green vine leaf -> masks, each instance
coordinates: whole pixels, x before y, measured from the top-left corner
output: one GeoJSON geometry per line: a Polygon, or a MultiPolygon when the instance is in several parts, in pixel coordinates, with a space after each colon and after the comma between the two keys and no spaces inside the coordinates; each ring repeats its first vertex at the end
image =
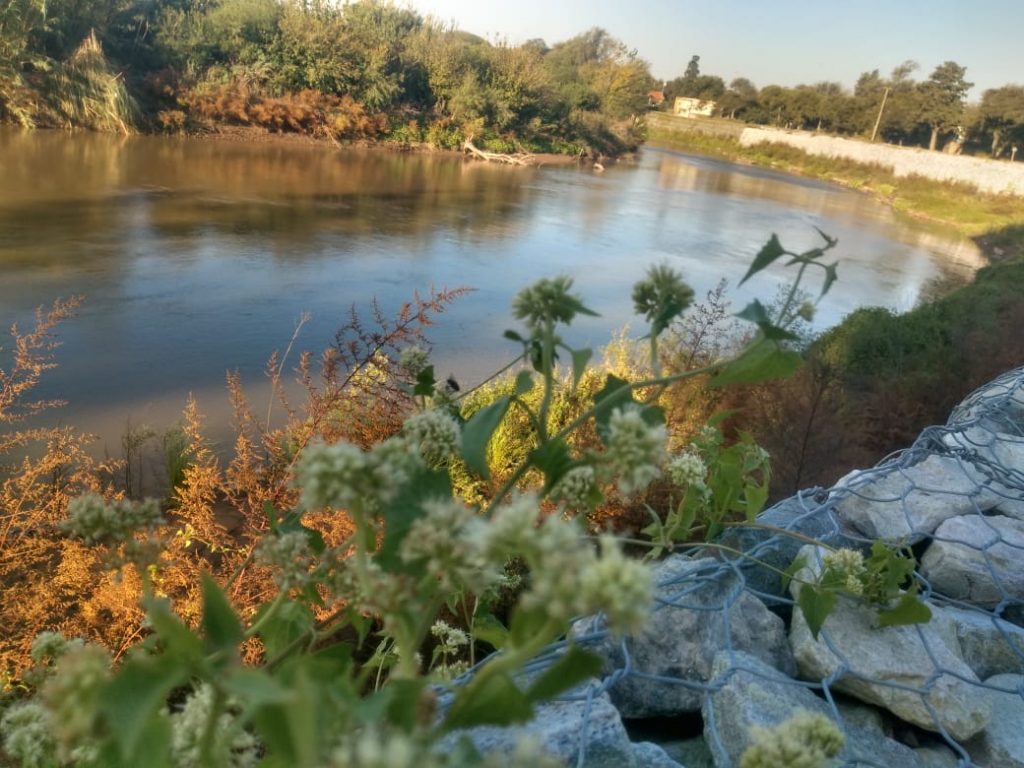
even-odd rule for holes
{"type": "Polygon", "coordinates": [[[490,474],[487,462],[487,446],[494,432],[507,412],[511,401],[508,395],[500,398],[490,405],[476,412],[464,425],[462,431],[461,455],[467,466],[485,480],[490,479],[490,474]]]}
{"type": "Polygon", "coordinates": [[[776,234],[772,234],[770,240],[763,246],[754,259],[750,267],[745,275],[738,284],[741,285],[751,277],[766,268],[779,258],[787,253],[781,244],[776,234]]]}
{"type": "Polygon", "coordinates": [[[820,589],[811,584],[803,584],[800,589],[797,603],[810,630],[813,638],[817,640],[822,626],[835,607],[837,600],[836,594],[829,590],[820,589]]]}

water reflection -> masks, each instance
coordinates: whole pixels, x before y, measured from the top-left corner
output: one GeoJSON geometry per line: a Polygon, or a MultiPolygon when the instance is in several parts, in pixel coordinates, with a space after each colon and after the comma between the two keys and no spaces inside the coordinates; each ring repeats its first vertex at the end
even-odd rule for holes
{"type": "MultiPolygon", "coordinates": [[[[866,196],[781,174],[658,150],[645,151],[637,164],[616,166],[601,175],[573,168],[513,169],[443,157],[286,145],[0,131],[0,323],[28,321],[33,307],[76,292],[87,295],[81,317],[61,331],[66,343],[41,395],[71,399],[65,418],[106,436],[114,452],[124,417],[160,422],[180,408],[189,390],[202,392],[212,424],[227,422],[222,386],[225,369],[239,369],[248,382],[260,383],[263,364],[272,349],[285,347],[300,312],[313,313],[300,345],[313,350],[327,345],[351,304],[366,305],[375,296],[387,314],[419,288],[464,285],[479,289],[452,306],[434,330],[440,366],[467,382],[488,372],[502,358],[501,333],[510,323],[508,308],[513,291],[540,276],[563,272],[575,275],[578,289],[604,316],[579,323],[569,341],[601,345],[610,331],[632,320],[629,287],[652,262],[665,261],[681,269],[700,295],[725,277],[735,282],[772,231],[793,249],[816,245],[815,225],[839,238],[840,281],[819,312],[820,324],[832,324],[858,305],[879,304],[905,310],[940,282],[963,282],[978,265],[978,253],[970,242],[953,242],[896,221],[888,210],[866,196]]],[[[790,276],[775,267],[756,282],[730,292],[735,304],[770,295],[790,276]]]]}

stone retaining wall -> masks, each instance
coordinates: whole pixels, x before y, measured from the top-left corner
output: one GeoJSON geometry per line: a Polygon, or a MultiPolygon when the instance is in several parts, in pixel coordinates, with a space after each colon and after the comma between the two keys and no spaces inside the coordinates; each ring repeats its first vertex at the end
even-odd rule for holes
{"type": "Polygon", "coordinates": [[[813,155],[847,159],[861,163],[879,165],[890,169],[899,177],[915,175],[941,181],[955,181],[969,184],[984,192],[1024,196],[1024,162],[1016,163],[972,157],[952,155],[916,148],[900,147],[806,132],[747,126],[741,130],[739,141],[742,146],[750,146],[766,142],[787,145],[813,155]]]}

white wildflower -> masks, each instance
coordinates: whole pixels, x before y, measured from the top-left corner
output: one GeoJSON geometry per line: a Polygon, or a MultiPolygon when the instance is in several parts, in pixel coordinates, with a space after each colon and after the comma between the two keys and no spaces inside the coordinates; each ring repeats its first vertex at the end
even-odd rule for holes
{"type": "Polygon", "coordinates": [[[368,453],[353,445],[341,442],[330,445],[319,443],[308,446],[297,462],[295,470],[296,483],[301,489],[301,505],[308,510],[327,508],[352,508],[355,503],[370,509],[377,509],[382,504],[386,504],[408,480],[412,470],[418,465],[418,459],[401,440],[389,439],[377,445],[368,453]]]}
{"type": "Polygon", "coordinates": [[[674,484],[682,488],[693,487],[699,489],[704,487],[707,470],[706,465],[699,455],[690,451],[685,451],[670,457],[666,467],[668,476],[674,484]]]}
{"type": "Polygon", "coordinates": [[[306,533],[299,531],[264,536],[256,550],[256,558],[259,563],[274,569],[273,578],[280,590],[285,591],[295,588],[303,588],[309,583],[311,570],[315,564],[315,558],[306,533]]]}
{"type": "Polygon", "coordinates": [[[778,768],[783,765],[789,768],[824,768],[832,764],[832,759],[842,750],[845,738],[839,727],[826,716],[801,709],[772,730],[756,726],[752,729],[753,743],[741,756],[740,768],[778,768]]]}
{"type": "Polygon", "coordinates": [[[494,510],[491,519],[482,531],[485,541],[484,547],[488,556],[495,559],[511,556],[519,551],[523,547],[524,543],[533,539],[540,512],[539,499],[532,492],[514,496],[511,500],[494,510]]]}
{"type": "Polygon", "coordinates": [[[612,472],[617,477],[620,491],[627,496],[643,489],[660,474],[660,466],[664,459],[667,436],[666,428],[662,424],[650,425],[645,422],[638,408],[617,408],[612,412],[609,422],[609,432],[605,457],[612,472]]]}
{"type": "Polygon", "coordinates": [[[61,632],[43,631],[38,634],[33,641],[30,651],[30,656],[34,662],[39,663],[45,660],[55,661],[67,652],[84,646],[84,642],[80,638],[67,639],[61,632]]]}
{"type": "Polygon", "coordinates": [[[458,628],[454,627],[442,620],[436,620],[430,630],[432,635],[441,643],[446,646],[454,649],[469,644],[469,637],[466,632],[458,628]]]}
{"type": "Polygon", "coordinates": [[[596,488],[596,476],[594,467],[587,465],[572,468],[559,480],[552,490],[551,495],[553,500],[562,502],[571,509],[583,509],[591,506],[591,499],[596,488]]]}
{"type": "Polygon", "coordinates": [[[415,378],[429,365],[429,352],[424,348],[417,346],[411,346],[402,350],[399,356],[399,365],[410,377],[415,378]]]}
{"type": "MultiPolygon", "coordinates": [[[[201,764],[202,743],[212,711],[214,696],[213,687],[202,683],[187,700],[181,710],[171,714],[171,758],[175,768],[191,768],[201,764]]],[[[243,728],[237,717],[229,711],[220,713],[217,721],[212,748],[215,764],[224,768],[252,768],[259,760],[259,745],[255,737],[243,728]]]]}
{"type": "Polygon", "coordinates": [[[57,743],[54,736],[54,726],[51,713],[43,706],[34,700],[13,705],[5,711],[0,719],[0,734],[2,738],[4,751],[23,768],[49,768],[58,764],[57,753],[57,743]]]}
{"type": "Polygon", "coordinates": [[[443,410],[431,409],[410,416],[405,422],[402,429],[404,435],[409,439],[414,449],[418,449],[427,464],[433,466],[440,465],[457,455],[461,438],[460,428],[455,419],[443,410]]]}
{"type": "Polygon", "coordinates": [[[368,728],[333,753],[330,764],[331,768],[439,768],[444,763],[422,749],[421,745],[408,735],[398,732],[381,733],[373,728],[368,728]]]}
{"type": "Polygon", "coordinates": [[[580,575],[580,589],[587,604],[585,611],[603,611],[613,632],[628,634],[637,632],[642,628],[649,614],[653,596],[653,582],[650,569],[642,562],[624,556],[615,537],[606,534],[600,538],[601,556],[593,561],[580,575]]]}
{"type": "Polygon", "coordinates": [[[71,500],[68,506],[68,519],[63,522],[61,527],[70,534],[81,537],[88,543],[127,541],[135,532],[164,523],[157,501],[136,502],[125,500],[107,501],[97,494],[90,493],[71,500]]]}
{"type": "Polygon", "coordinates": [[[446,591],[467,588],[474,590],[484,589],[497,578],[484,557],[476,531],[477,517],[472,509],[455,499],[439,500],[424,501],[425,514],[413,522],[401,545],[401,557],[405,562],[421,564],[429,575],[437,580],[442,590],[446,591]]]}
{"type": "Polygon", "coordinates": [[[96,645],[89,644],[68,650],[62,655],[55,666],[54,673],[46,682],[40,691],[41,699],[53,715],[53,731],[58,741],[61,757],[65,759],[74,748],[92,740],[94,736],[100,709],[99,697],[110,676],[111,659],[108,651],[96,645]]]}

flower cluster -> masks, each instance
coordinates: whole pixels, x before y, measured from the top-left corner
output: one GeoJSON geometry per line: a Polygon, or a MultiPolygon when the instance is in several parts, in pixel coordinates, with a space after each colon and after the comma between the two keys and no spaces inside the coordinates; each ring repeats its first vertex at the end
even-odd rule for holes
{"type": "Polygon", "coordinates": [[[58,742],[58,751],[62,759],[69,760],[72,752],[78,749],[88,749],[96,733],[96,728],[100,713],[100,695],[110,676],[111,659],[108,651],[96,645],[85,644],[65,651],[57,661],[54,672],[41,689],[41,699],[52,716],[53,732],[58,742]]]}
{"type": "Polygon", "coordinates": [[[587,465],[571,468],[558,482],[552,490],[551,495],[552,500],[561,502],[571,510],[589,509],[593,504],[597,489],[596,482],[596,475],[594,467],[587,465]]]}
{"type": "Polygon", "coordinates": [[[666,451],[667,431],[663,424],[648,425],[638,407],[615,408],[610,417],[605,459],[613,475],[617,477],[620,491],[627,496],[643,489],[659,476],[666,451]]]}
{"type": "Polygon", "coordinates": [[[698,454],[692,451],[684,451],[670,457],[666,465],[666,471],[668,476],[675,485],[681,488],[693,487],[699,490],[704,487],[707,473],[707,466],[698,454]]]}
{"type": "Polygon", "coordinates": [[[410,416],[404,423],[402,431],[414,448],[418,450],[426,463],[431,466],[440,466],[457,455],[460,445],[461,435],[458,423],[446,411],[439,409],[430,409],[410,416]]]}
{"type": "MultiPolygon", "coordinates": [[[[170,750],[174,768],[191,768],[202,764],[202,743],[211,714],[214,698],[213,687],[204,684],[197,688],[180,710],[171,714],[171,739],[170,750]]],[[[212,752],[215,764],[224,768],[252,768],[259,760],[259,745],[255,737],[243,728],[237,717],[228,711],[219,716],[213,737],[212,752]]]]}
{"type": "Polygon", "coordinates": [[[36,700],[18,703],[5,710],[0,718],[0,734],[3,738],[3,750],[20,765],[40,768],[58,765],[56,740],[53,734],[54,728],[51,712],[36,700]]]}
{"type": "Polygon", "coordinates": [[[573,283],[572,279],[564,275],[548,279],[542,279],[519,292],[513,302],[513,313],[516,318],[525,321],[528,327],[534,331],[542,329],[547,322],[570,324],[578,312],[592,313],[583,306],[578,298],[569,292],[573,283]]]}
{"type": "Polygon", "coordinates": [[[415,379],[429,364],[429,352],[424,348],[417,346],[410,346],[402,350],[399,356],[399,365],[411,378],[415,379]]]}
{"type": "Polygon", "coordinates": [[[164,521],[157,501],[136,502],[121,500],[108,502],[97,494],[90,493],[71,500],[68,506],[69,518],[63,522],[61,527],[67,532],[83,539],[88,543],[115,543],[129,540],[135,533],[162,524],[164,521]]]}
{"type": "Polygon", "coordinates": [[[476,530],[482,523],[471,508],[454,499],[424,501],[425,514],[414,522],[402,541],[401,556],[406,563],[422,565],[427,574],[435,580],[443,591],[466,589],[477,591],[485,589],[499,577],[486,557],[476,530]]]}
{"type": "Polygon", "coordinates": [[[642,625],[649,612],[652,596],[652,578],[649,568],[641,562],[624,558],[614,537],[602,537],[599,555],[585,537],[576,522],[548,516],[529,539],[520,542],[520,552],[530,567],[530,588],[521,596],[520,605],[527,610],[543,610],[549,620],[562,623],[577,616],[603,611],[613,632],[632,632],[642,625]]]}
{"type": "Polygon", "coordinates": [[[273,578],[279,589],[283,591],[303,588],[309,583],[312,569],[316,561],[306,533],[299,531],[294,531],[265,536],[260,542],[255,553],[257,562],[274,569],[273,578]]]}
{"type": "Polygon", "coordinates": [[[826,768],[834,757],[842,750],[845,740],[843,733],[833,721],[823,715],[797,709],[796,713],[773,729],[758,727],[752,729],[754,744],[743,753],[740,764],[741,768],[777,768],[782,765],[791,768],[826,768]]]}
{"type": "Polygon", "coordinates": [[[845,591],[855,595],[860,595],[864,593],[865,582],[868,575],[863,554],[856,550],[844,548],[828,552],[823,557],[823,564],[822,581],[837,584],[845,591]]]}
{"type": "Polygon", "coordinates": [[[635,284],[632,294],[636,313],[644,316],[647,321],[652,324],[652,332],[655,336],[665,329],[672,320],[688,308],[693,301],[694,293],[691,287],[684,282],[679,274],[666,265],[659,265],[649,268],[646,279],[635,284]]]}
{"type": "Polygon", "coordinates": [[[417,454],[411,454],[402,440],[390,439],[377,445],[369,452],[362,451],[359,447],[343,442],[328,445],[319,443],[308,446],[296,464],[295,475],[297,485],[301,488],[301,504],[307,510],[327,508],[350,508],[358,504],[361,508],[374,507],[387,503],[408,479],[418,464],[417,454]]]}

